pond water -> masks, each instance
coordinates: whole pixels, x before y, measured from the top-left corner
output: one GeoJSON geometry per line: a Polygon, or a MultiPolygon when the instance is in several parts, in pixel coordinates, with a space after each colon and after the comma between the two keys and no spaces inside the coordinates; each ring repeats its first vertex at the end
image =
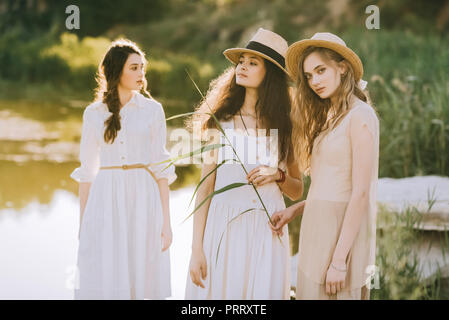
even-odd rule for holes
{"type": "MultiPolygon", "coordinates": [[[[50,203],[43,204],[37,199],[20,209],[7,208],[0,210],[0,299],[73,299],[74,272],[78,247],[79,209],[79,200],[76,194],[63,189],[58,189],[54,191],[50,203]]],[[[180,222],[188,215],[187,206],[193,192],[193,188],[183,188],[172,192],[170,201],[173,235],[173,243],[170,249],[171,265],[172,299],[183,299],[190,253],[192,230],[192,218],[183,223],[180,222]]]]}

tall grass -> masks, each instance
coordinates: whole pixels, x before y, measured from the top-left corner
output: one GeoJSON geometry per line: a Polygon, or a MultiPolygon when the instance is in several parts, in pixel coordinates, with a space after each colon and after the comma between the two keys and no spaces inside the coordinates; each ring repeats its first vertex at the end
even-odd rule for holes
{"type": "Polygon", "coordinates": [[[369,92],[380,117],[380,162],[379,175],[383,177],[402,177],[433,174],[449,176],[449,74],[449,38],[434,36],[418,36],[407,32],[391,31],[365,31],[345,33],[345,38],[359,54],[364,62],[366,78],[369,82],[369,92]]]}
{"type": "MultiPolygon", "coordinates": [[[[423,219],[423,213],[414,207],[408,207],[402,212],[390,212],[384,208],[379,207],[378,219],[376,265],[378,269],[377,278],[378,282],[371,291],[371,299],[377,300],[382,299],[390,300],[445,299],[449,298],[447,290],[447,279],[443,278],[439,268],[436,274],[435,274],[428,279],[424,279],[423,270],[423,261],[420,261],[418,253],[415,249],[432,231],[424,231],[419,229],[423,219]]],[[[439,246],[441,249],[441,255],[446,256],[449,252],[449,241],[439,240],[439,246]]],[[[443,239],[447,239],[449,234],[447,230],[443,232],[437,232],[443,239]]],[[[435,263],[431,261],[427,263],[435,263]]]]}

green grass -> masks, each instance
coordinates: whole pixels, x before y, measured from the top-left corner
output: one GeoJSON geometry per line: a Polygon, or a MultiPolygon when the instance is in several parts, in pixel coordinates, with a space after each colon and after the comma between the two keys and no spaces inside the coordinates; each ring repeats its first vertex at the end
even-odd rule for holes
{"type": "Polygon", "coordinates": [[[380,165],[379,176],[384,177],[403,177],[419,175],[449,175],[449,151],[447,146],[449,142],[449,78],[446,71],[449,67],[449,40],[436,36],[418,36],[408,32],[390,31],[362,32],[348,33],[345,38],[354,46],[364,62],[366,78],[369,82],[369,91],[380,118],[380,165]]]}
{"type": "MultiPolygon", "coordinates": [[[[426,238],[433,237],[437,239],[438,247],[441,248],[441,255],[444,256],[449,253],[449,241],[447,241],[449,233],[446,231],[442,232],[424,231],[417,228],[421,223],[423,218],[423,214],[413,207],[406,208],[402,213],[390,212],[380,206],[378,216],[378,227],[376,244],[377,248],[376,259],[376,265],[378,268],[378,285],[376,289],[372,289],[371,294],[371,299],[402,300],[424,300],[449,299],[448,285],[448,279],[443,277],[441,273],[438,272],[428,279],[424,279],[422,265],[419,261],[415,246],[423,242],[426,238]]],[[[430,241],[431,245],[435,245],[434,241],[430,241]]]]}

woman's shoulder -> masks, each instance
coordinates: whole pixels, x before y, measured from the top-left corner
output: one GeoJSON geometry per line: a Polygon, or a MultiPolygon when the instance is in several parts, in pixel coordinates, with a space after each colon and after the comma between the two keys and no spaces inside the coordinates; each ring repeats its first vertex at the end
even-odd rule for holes
{"type": "Polygon", "coordinates": [[[357,98],[354,102],[352,107],[350,111],[349,111],[352,117],[370,118],[371,119],[378,121],[378,118],[375,109],[369,104],[357,98]]]}
{"type": "Polygon", "coordinates": [[[100,112],[108,111],[107,106],[101,101],[95,101],[91,103],[85,108],[83,116],[84,118],[89,117],[93,117],[100,112]]]}
{"type": "Polygon", "coordinates": [[[101,101],[94,101],[90,103],[85,109],[86,111],[97,110],[101,109],[101,108],[106,105],[101,101]]]}
{"type": "Polygon", "coordinates": [[[140,93],[136,93],[136,96],[139,106],[149,110],[155,111],[158,110],[163,110],[162,104],[158,101],[151,97],[147,97],[143,95],[140,93]]]}
{"type": "Polygon", "coordinates": [[[367,103],[360,100],[356,102],[352,109],[350,111],[351,115],[350,120],[351,126],[350,124],[352,134],[359,135],[361,128],[366,127],[368,128],[370,132],[376,136],[378,136],[379,132],[379,120],[375,110],[371,105],[367,103]]]}

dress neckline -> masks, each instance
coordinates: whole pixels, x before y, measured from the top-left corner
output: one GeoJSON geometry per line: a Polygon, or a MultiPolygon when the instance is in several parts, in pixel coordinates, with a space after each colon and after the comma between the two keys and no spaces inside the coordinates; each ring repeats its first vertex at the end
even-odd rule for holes
{"type": "MultiPolygon", "coordinates": [[[[234,120],[234,116],[233,116],[230,121],[231,123],[232,128],[231,128],[234,134],[237,135],[246,137],[250,138],[254,138],[259,139],[267,137],[265,136],[257,136],[245,134],[240,133],[236,131],[234,120]]],[[[252,130],[254,130],[253,128],[252,130]]]]}
{"type": "Polygon", "coordinates": [[[120,108],[119,113],[122,113],[123,110],[130,107],[130,106],[134,105],[138,106],[138,104],[137,97],[139,93],[134,91],[133,92],[131,98],[129,99],[127,103],[120,108]]]}
{"type": "Polygon", "coordinates": [[[342,126],[344,121],[348,121],[346,120],[349,119],[350,113],[361,105],[357,103],[356,101],[348,111],[346,115],[342,118],[338,124],[334,127],[333,128],[329,127],[325,130],[320,133],[315,139],[314,142],[314,146],[319,144],[330,134],[335,131],[340,127],[342,126]]]}

